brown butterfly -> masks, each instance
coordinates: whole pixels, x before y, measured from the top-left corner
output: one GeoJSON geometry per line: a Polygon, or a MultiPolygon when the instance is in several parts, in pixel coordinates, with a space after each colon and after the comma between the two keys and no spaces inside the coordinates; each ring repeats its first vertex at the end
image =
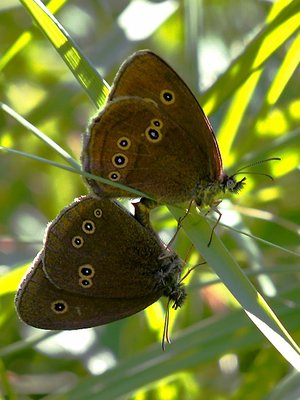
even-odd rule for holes
{"type": "MultiPolygon", "coordinates": [[[[178,308],[183,304],[186,294],[181,280],[182,262],[175,253],[164,247],[153,231],[151,232],[142,225],[130,214],[111,200],[104,198],[100,199],[90,195],[80,197],[62,211],[47,227],[43,248],[36,257],[31,268],[24,278],[16,295],[16,308],[21,319],[29,325],[44,329],[76,329],[102,325],[134,314],[158,300],[161,296],[165,296],[174,303],[173,308],[178,308]]],[[[167,326],[168,322],[168,310],[167,312],[163,341],[168,338],[167,326]]]]}
{"type": "MultiPolygon", "coordinates": [[[[224,173],[219,148],[211,126],[202,109],[190,90],[174,70],[159,57],[150,51],[145,50],[136,52],[123,63],[115,79],[106,106],[92,122],[85,137],[82,155],[83,168],[87,172],[124,184],[148,194],[159,203],[176,203],[193,199],[197,205],[213,207],[218,204],[219,195],[227,190],[236,193],[243,187],[245,178],[237,182],[234,176],[230,177],[224,173]]],[[[89,179],[88,183],[94,192],[115,197],[125,196],[132,197],[130,193],[112,186],[111,187],[89,179]]]]}

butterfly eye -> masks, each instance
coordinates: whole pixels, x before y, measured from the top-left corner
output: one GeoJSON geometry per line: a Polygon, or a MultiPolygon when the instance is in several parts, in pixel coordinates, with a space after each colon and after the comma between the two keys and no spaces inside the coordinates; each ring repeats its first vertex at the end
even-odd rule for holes
{"type": "Polygon", "coordinates": [[[113,181],[118,181],[120,179],[121,175],[119,172],[115,171],[111,172],[110,172],[108,176],[109,179],[113,181]]]}
{"type": "Polygon", "coordinates": [[[101,218],[102,216],[102,210],[99,208],[98,208],[94,210],[94,216],[97,218],[101,218]]]}
{"type": "Polygon", "coordinates": [[[122,168],[126,166],[128,162],[128,158],[123,154],[120,153],[116,154],[112,157],[112,162],[115,167],[122,168]]]}
{"type": "Polygon", "coordinates": [[[244,187],[246,178],[245,177],[241,180],[237,182],[235,179],[230,177],[227,181],[226,184],[226,188],[228,188],[228,190],[234,193],[239,193],[240,190],[244,187]]]}
{"type": "Polygon", "coordinates": [[[228,178],[228,180],[226,182],[226,188],[230,190],[232,190],[234,187],[236,183],[236,181],[232,178],[228,178]]]}
{"type": "Polygon", "coordinates": [[[82,229],[85,233],[89,234],[93,234],[94,233],[96,229],[95,224],[93,221],[89,220],[85,220],[82,224],[82,229]]]}
{"type": "Polygon", "coordinates": [[[146,138],[151,142],[155,142],[155,143],[159,142],[162,138],[162,133],[157,129],[150,127],[149,126],[146,130],[146,138]]]}
{"type": "Polygon", "coordinates": [[[80,266],[78,270],[80,277],[84,278],[87,277],[91,278],[92,277],[95,275],[95,271],[91,264],[87,264],[85,265],[80,266]]]}
{"type": "Polygon", "coordinates": [[[84,242],[83,238],[80,236],[74,236],[72,239],[72,243],[73,247],[77,248],[81,248],[83,246],[84,242]]]}
{"type": "Polygon", "coordinates": [[[122,149],[127,150],[130,148],[131,144],[131,142],[129,138],[125,137],[121,137],[117,142],[117,146],[122,149]]]}
{"type": "Polygon", "coordinates": [[[162,102],[163,103],[167,105],[173,104],[175,101],[175,95],[173,91],[169,90],[163,90],[160,94],[160,98],[162,102]]]}
{"type": "Polygon", "coordinates": [[[93,284],[91,279],[87,278],[85,278],[81,277],[79,280],[79,285],[84,288],[90,288],[93,284]]]}
{"type": "Polygon", "coordinates": [[[63,300],[57,300],[51,303],[51,307],[52,311],[53,311],[57,314],[62,314],[68,311],[68,307],[67,303],[63,300]]]}

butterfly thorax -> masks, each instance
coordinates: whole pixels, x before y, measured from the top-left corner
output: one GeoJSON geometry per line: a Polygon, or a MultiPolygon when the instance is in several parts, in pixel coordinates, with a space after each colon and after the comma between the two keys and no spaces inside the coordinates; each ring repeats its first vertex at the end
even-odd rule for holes
{"type": "Polygon", "coordinates": [[[196,187],[194,196],[197,206],[202,207],[213,207],[220,202],[220,198],[228,191],[232,193],[238,193],[244,187],[245,183],[245,177],[238,182],[233,176],[229,176],[223,172],[219,180],[212,181],[208,180],[201,180],[196,187]]]}
{"type": "Polygon", "coordinates": [[[157,278],[157,287],[161,289],[163,293],[163,295],[169,298],[169,300],[174,302],[173,307],[175,310],[182,305],[186,297],[186,294],[184,286],[181,282],[182,262],[178,256],[172,252],[170,254],[161,254],[161,262],[162,260],[161,269],[157,273],[156,280],[157,278]]]}

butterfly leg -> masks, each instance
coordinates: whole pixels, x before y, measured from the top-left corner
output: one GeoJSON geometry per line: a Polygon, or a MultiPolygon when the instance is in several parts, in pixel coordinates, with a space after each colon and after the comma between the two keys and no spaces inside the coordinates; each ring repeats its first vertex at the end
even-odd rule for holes
{"type": "Polygon", "coordinates": [[[218,218],[214,225],[213,226],[211,232],[210,238],[207,246],[209,247],[211,243],[213,234],[215,229],[219,223],[222,216],[222,214],[218,208],[217,207],[220,203],[222,201],[217,201],[212,208],[213,212],[214,211],[218,214],[218,218]]]}
{"type": "Polygon", "coordinates": [[[180,282],[181,284],[193,270],[198,267],[202,265],[206,264],[206,261],[202,261],[204,262],[199,263],[188,269],[184,275],[183,274],[183,278],[182,276],[180,282]]]}
{"type": "Polygon", "coordinates": [[[190,212],[192,204],[193,204],[193,200],[191,200],[187,209],[186,210],[184,215],[178,219],[177,223],[177,227],[175,232],[173,236],[167,246],[167,248],[170,248],[171,245],[174,241],[177,236],[178,233],[182,226],[182,223],[183,221],[187,216],[190,212]]]}

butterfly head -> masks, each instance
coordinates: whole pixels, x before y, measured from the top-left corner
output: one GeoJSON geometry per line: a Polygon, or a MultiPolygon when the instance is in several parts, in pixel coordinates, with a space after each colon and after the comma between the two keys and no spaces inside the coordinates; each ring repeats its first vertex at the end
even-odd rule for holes
{"type": "Polygon", "coordinates": [[[238,181],[236,180],[234,175],[230,176],[229,176],[225,174],[224,175],[220,185],[223,192],[225,193],[227,190],[232,193],[238,193],[242,190],[245,185],[245,183],[246,177],[245,177],[238,181]]]}

